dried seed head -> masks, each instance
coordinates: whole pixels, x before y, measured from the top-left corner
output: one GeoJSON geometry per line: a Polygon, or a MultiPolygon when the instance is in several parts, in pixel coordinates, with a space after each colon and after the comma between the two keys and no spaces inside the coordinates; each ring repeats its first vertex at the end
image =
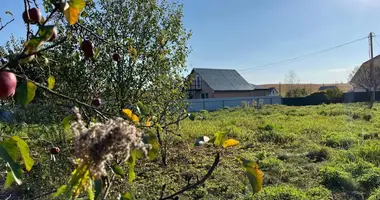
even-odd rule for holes
{"type": "Polygon", "coordinates": [[[75,135],[75,150],[77,158],[80,158],[82,161],[90,164],[90,172],[96,177],[106,174],[105,163],[110,160],[116,155],[124,156],[128,159],[132,150],[139,149],[146,153],[147,147],[142,141],[142,132],[129,122],[120,118],[110,119],[103,124],[99,123],[92,124],[89,128],[85,127],[78,109],[74,108],[74,115],[76,120],[71,125],[72,130],[75,135]]]}

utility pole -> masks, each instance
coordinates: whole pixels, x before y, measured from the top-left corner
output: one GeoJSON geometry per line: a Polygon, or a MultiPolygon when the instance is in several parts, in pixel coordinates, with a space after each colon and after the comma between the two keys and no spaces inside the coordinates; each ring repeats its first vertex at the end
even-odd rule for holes
{"type": "Polygon", "coordinates": [[[374,75],[374,71],[373,54],[373,34],[374,33],[370,32],[369,37],[370,54],[370,80],[372,93],[371,98],[371,103],[372,105],[375,101],[375,86],[374,75]]]}

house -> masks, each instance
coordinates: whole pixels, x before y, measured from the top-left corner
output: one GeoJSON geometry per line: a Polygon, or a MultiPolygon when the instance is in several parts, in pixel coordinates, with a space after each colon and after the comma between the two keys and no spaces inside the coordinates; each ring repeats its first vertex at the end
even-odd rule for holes
{"type": "Polygon", "coordinates": [[[194,68],[189,75],[189,77],[192,77],[192,83],[189,90],[189,98],[192,99],[218,98],[239,97],[243,97],[254,96],[254,87],[243,78],[236,70],[232,69],[221,69],[199,68],[194,68]]]}
{"type": "Polygon", "coordinates": [[[254,87],[253,96],[278,96],[278,92],[276,88],[273,87],[267,88],[263,86],[251,84],[254,87]]]}
{"type": "Polygon", "coordinates": [[[370,77],[371,71],[370,63],[371,59],[368,60],[361,65],[356,72],[352,78],[349,83],[353,86],[353,92],[367,92],[375,88],[375,90],[379,91],[380,89],[380,55],[378,55],[372,59],[373,63],[373,77],[375,77],[373,83],[370,77]]]}
{"type": "Polygon", "coordinates": [[[337,86],[333,86],[329,85],[331,86],[322,86],[317,90],[320,91],[324,91],[328,89],[338,89],[338,87],[337,86]]]}

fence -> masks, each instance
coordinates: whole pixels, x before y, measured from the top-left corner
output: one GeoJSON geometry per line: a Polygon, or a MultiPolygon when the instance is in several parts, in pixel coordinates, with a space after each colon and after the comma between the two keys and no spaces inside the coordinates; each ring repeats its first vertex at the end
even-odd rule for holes
{"type": "Polygon", "coordinates": [[[225,107],[237,107],[242,105],[242,102],[247,102],[245,103],[251,104],[253,100],[262,99],[264,104],[281,104],[282,102],[281,97],[279,96],[256,96],[252,97],[246,97],[226,98],[222,98],[200,99],[190,99],[188,100],[190,104],[187,109],[188,112],[198,112],[201,110],[213,111],[224,108],[225,107]]]}
{"type": "MultiPolygon", "coordinates": [[[[346,92],[348,93],[344,93],[344,103],[357,102],[366,102],[370,101],[371,94],[367,92],[346,92]]],[[[380,92],[377,91],[375,94],[375,99],[376,101],[380,101],[380,92]]]]}

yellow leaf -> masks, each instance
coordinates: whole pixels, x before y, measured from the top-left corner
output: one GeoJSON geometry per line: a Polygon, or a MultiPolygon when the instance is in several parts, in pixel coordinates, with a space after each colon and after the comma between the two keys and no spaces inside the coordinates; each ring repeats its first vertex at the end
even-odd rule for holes
{"type": "Polygon", "coordinates": [[[48,87],[51,91],[53,89],[55,84],[55,80],[54,76],[49,76],[48,81],[48,87]]]}
{"type": "Polygon", "coordinates": [[[81,12],[85,6],[86,5],[85,0],[70,0],[69,3],[70,7],[76,8],[78,11],[79,12],[81,12]]]}
{"type": "Polygon", "coordinates": [[[240,142],[234,139],[228,139],[223,142],[223,147],[225,148],[238,145],[239,143],[240,142]]]}
{"type": "Polygon", "coordinates": [[[69,8],[64,11],[64,14],[67,21],[68,21],[69,25],[73,25],[74,24],[78,21],[79,17],[79,10],[77,8],[70,6],[69,8]]]}
{"type": "Polygon", "coordinates": [[[122,112],[124,115],[130,119],[132,119],[132,110],[128,109],[123,109],[122,112]]]}
{"type": "Polygon", "coordinates": [[[139,123],[139,119],[137,115],[132,113],[132,110],[128,109],[123,109],[122,112],[123,114],[135,123],[137,124],[139,123]]]}
{"type": "Polygon", "coordinates": [[[146,126],[151,126],[151,122],[149,118],[146,122],[146,126]]]}
{"type": "Polygon", "coordinates": [[[139,124],[139,119],[137,115],[133,114],[131,119],[134,123],[139,124]]]}
{"type": "Polygon", "coordinates": [[[263,173],[259,168],[259,167],[256,162],[251,161],[243,159],[243,165],[246,170],[246,174],[248,178],[254,193],[255,193],[259,192],[262,188],[263,178],[263,173]]]}

